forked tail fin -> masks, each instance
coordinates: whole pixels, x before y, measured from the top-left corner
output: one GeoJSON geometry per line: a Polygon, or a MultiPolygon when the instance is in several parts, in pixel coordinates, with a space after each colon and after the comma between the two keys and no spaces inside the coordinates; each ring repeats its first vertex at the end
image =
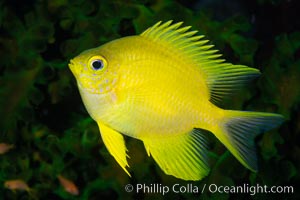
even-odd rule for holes
{"type": "Polygon", "coordinates": [[[257,171],[257,158],[255,144],[255,137],[259,134],[269,130],[278,126],[284,121],[283,116],[278,114],[257,112],[239,111],[233,111],[229,110],[225,111],[225,115],[217,132],[215,132],[216,137],[225,145],[228,149],[244,166],[253,171],[257,171]]]}

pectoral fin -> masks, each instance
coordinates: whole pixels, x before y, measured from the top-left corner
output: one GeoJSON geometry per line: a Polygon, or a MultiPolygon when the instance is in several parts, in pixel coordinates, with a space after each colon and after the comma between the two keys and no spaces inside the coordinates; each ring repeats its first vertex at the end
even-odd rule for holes
{"type": "Polygon", "coordinates": [[[146,149],[149,156],[151,154],[154,159],[165,173],[186,180],[200,180],[208,174],[209,170],[207,155],[206,141],[202,132],[198,130],[194,130],[189,133],[179,134],[168,137],[159,137],[143,138],[144,144],[146,149]]]}
{"type": "Polygon", "coordinates": [[[128,155],[126,153],[127,149],[126,148],[124,139],[122,135],[121,134],[102,123],[98,121],[98,125],[100,129],[102,139],[109,152],[115,159],[118,163],[129,176],[131,177],[130,173],[127,171],[126,166],[129,167],[126,157],[128,157],[128,155]]]}

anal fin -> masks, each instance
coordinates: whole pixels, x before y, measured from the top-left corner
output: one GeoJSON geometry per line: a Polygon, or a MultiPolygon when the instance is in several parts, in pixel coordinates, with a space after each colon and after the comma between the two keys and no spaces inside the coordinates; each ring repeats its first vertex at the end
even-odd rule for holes
{"type": "Polygon", "coordinates": [[[149,157],[150,153],[154,159],[158,164],[163,171],[167,174],[172,175],[178,178],[186,180],[199,180],[208,175],[209,170],[207,154],[207,145],[203,133],[199,130],[194,129],[194,130],[188,133],[182,134],[173,135],[166,137],[162,136],[160,137],[142,138],[149,157]]]}
{"type": "Polygon", "coordinates": [[[109,152],[115,159],[118,163],[129,176],[131,177],[130,173],[127,171],[126,166],[129,167],[126,157],[129,157],[126,153],[127,150],[125,144],[124,138],[121,134],[102,123],[100,122],[98,122],[98,124],[101,134],[102,139],[109,152]]]}

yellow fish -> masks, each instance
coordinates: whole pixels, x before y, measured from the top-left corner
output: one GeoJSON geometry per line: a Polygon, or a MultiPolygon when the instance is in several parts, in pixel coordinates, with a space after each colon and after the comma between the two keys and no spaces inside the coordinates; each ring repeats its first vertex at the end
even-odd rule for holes
{"type": "Polygon", "coordinates": [[[126,37],[112,41],[94,49],[86,50],[70,61],[69,67],[76,78],[81,97],[90,116],[98,123],[103,141],[110,153],[129,176],[127,157],[127,151],[122,134],[141,140],[144,144],[148,155],[151,155],[165,173],[186,180],[199,180],[208,175],[209,171],[206,141],[202,129],[208,130],[215,135],[244,166],[253,171],[257,171],[257,162],[254,139],[256,135],[279,125],[284,120],[281,115],[270,113],[225,110],[215,106],[231,92],[247,81],[259,75],[259,70],[242,65],[235,65],[225,62],[215,50],[211,50],[212,45],[207,45],[208,40],[203,40],[203,36],[196,35],[197,31],[189,31],[190,27],[181,27],[182,22],[172,24],[172,20],[165,23],[158,22],[139,35],[126,37]]]}

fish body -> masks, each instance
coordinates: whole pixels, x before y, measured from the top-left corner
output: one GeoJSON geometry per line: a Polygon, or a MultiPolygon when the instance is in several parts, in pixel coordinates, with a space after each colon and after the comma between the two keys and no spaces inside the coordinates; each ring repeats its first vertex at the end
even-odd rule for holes
{"type": "Polygon", "coordinates": [[[4,154],[8,152],[9,151],[14,148],[14,145],[13,144],[1,143],[0,144],[0,154],[4,154]]]}
{"type": "Polygon", "coordinates": [[[57,177],[60,183],[66,192],[69,192],[67,193],[77,196],[75,195],[79,195],[79,190],[77,186],[76,187],[75,183],[70,180],[66,178],[61,175],[58,175],[57,177]]]}
{"type": "MultiPolygon", "coordinates": [[[[166,49],[159,49],[149,41],[140,37],[132,36],[111,43],[103,46],[103,50],[108,49],[113,49],[125,57],[129,57],[127,60],[120,58],[114,58],[122,61],[120,65],[128,67],[119,68],[114,78],[115,85],[113,89],[104,94],[96,95],[87,90],[81,89],[81,93],[87,108],[92,117],[97,121],[101,121],[106,124],[110,124],[115,129],[133,137],[139,138],[143,134],[155,134],[159,135],[174,134],[174,129],[180,132],[185,132],[190,130],[199,123],[213,117],[204,116],[202,110],[207,110],[216,108],[208,101],[208,90],[198,70],[191,68],[183,69],[185,61],[178,58],[172,60],[172,52],[166,52],[166,49]],[[147,46],[151,51],[144,54],[133,51],[136,49],[141,49],[142,46],[147,46]],[[132,44],[132,51],[128,50],[128,44],[132,44]],[[161,66],[157,69],[152,66],[161,66]],[[96,106],[93,102],[99,102],[96,106]],[[130,58],[130,55],[136,55],[130,58]],[[157,54],[160,57],[156,58],[157,54]],[[205,102],[200,100],[205,99],[205,102]],[[193,91],[200,91],[196,93],[193,91]]],[[[109,60],[113,58],[106,58],[109,60]]],[[[105,52],[99,54],[105,54],[105,52]]],[[[199,126],[205,126],[204,124],[199,126]]]]}
{"type": "Polygon", "coordinates": [[[31,189],[30,188],[26,182],[20,179],[17,179],[13,180],[8,180],[4,182],[4,187],[11,190],[15,191],[17,190],[30,192],[31,189]]]}
{"type": "Polygon", "coordinates": [[[121,38],[105,44],[99,47],[85,51],[70,61],[70,68],[76,78],[79,90],[86,108],[93,119],[98,123],[102,138],[109,151],[124,170],[129,174],[127,170],[126,147],[121,133],[143,141],[148,155],[153,157],[165,173],[187,180],[199,180],[206,176],[209,171],[206,141],[201,129],[210,131],[226,146],[241,163],[253,171],[257,170],[254,139],[255,135],[279,125],[282,121],[282,116],[270,113],[232,111],[219,108],[217,104],[233,90],[259,74],[259,70],[241,65],[235,65],[225,62],[215,50],[211,50],[212,45],[206,45],[207,40],[202,40],[203,36],[195,36],[196,31],[188,31],[189,27],[180,27],[182,23],[174,23],[170,21],[163,24],[158,23],[148,29],[140,35],[121,38]]]}

